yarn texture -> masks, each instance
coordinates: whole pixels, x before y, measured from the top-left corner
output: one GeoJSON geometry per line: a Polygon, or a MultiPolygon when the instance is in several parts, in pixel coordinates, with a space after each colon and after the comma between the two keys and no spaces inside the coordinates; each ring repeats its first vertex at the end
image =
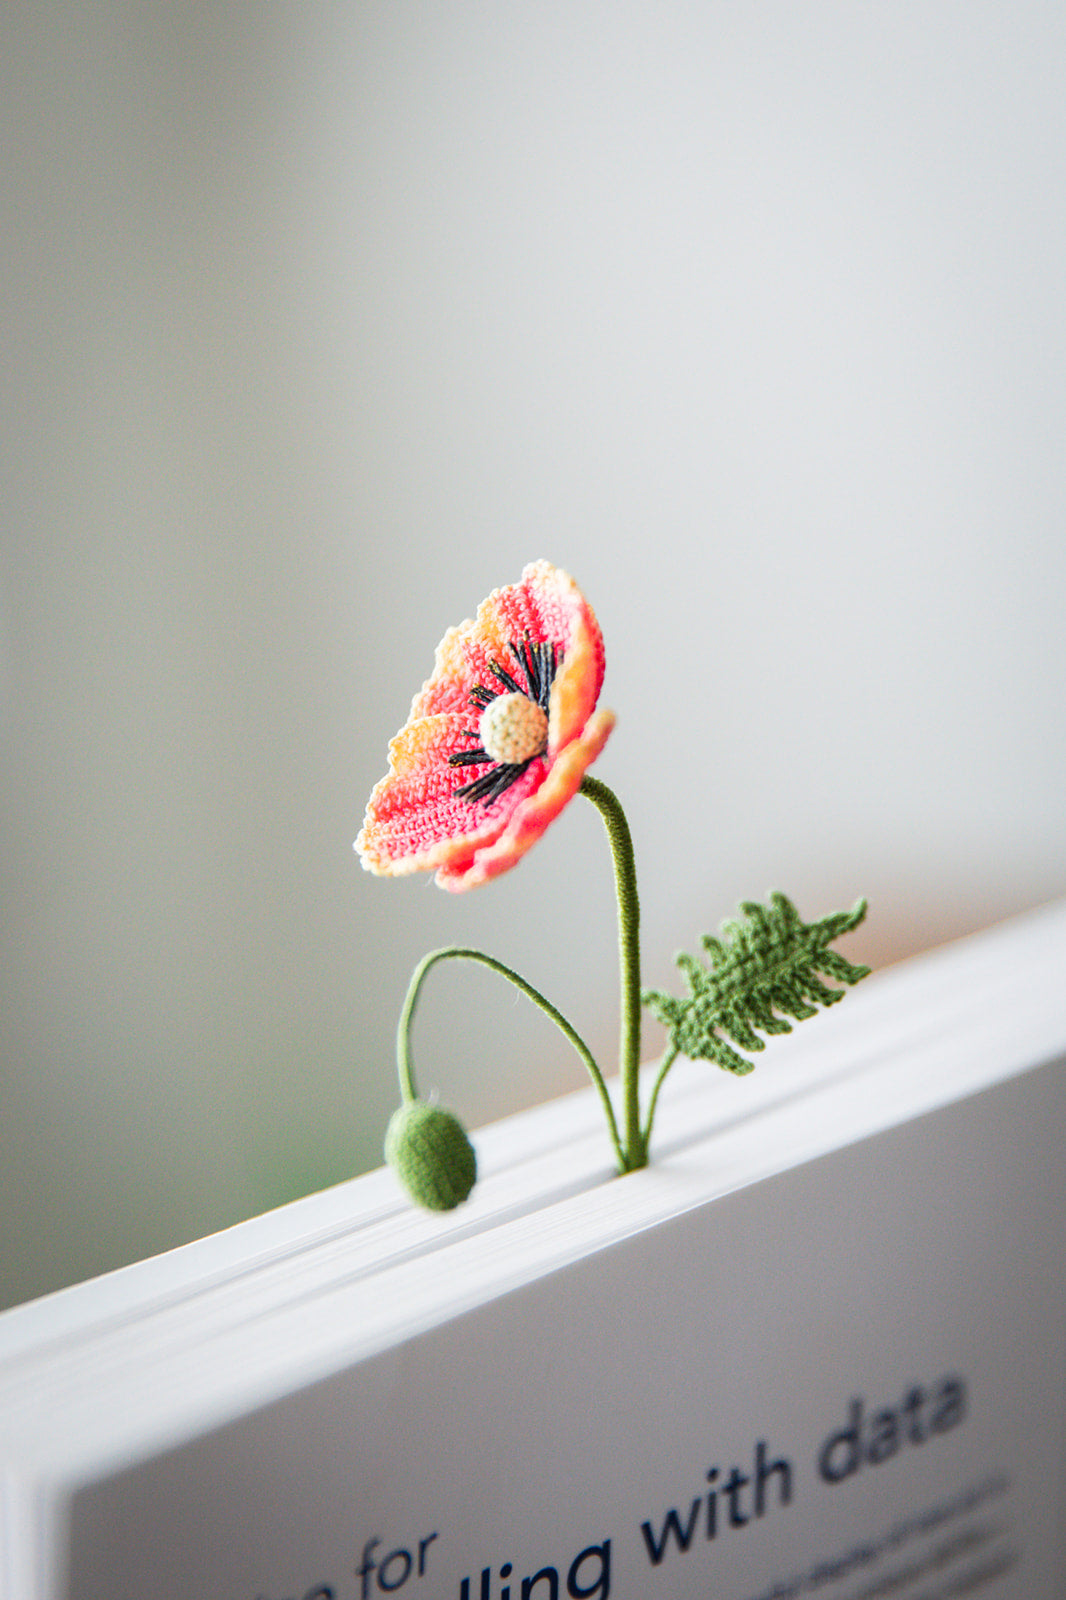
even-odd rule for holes
{"type": "Polygon", "coordinates": [[[386,1132],[385,1157],[417,1204],[435,1211],[452,1210],[468,1197],[476,1182],[477,1164],[475,1151],[461,1123],[452,1113],[438,1106],[418,1100],[404,1102],[393,1114],[386,1132]]]}

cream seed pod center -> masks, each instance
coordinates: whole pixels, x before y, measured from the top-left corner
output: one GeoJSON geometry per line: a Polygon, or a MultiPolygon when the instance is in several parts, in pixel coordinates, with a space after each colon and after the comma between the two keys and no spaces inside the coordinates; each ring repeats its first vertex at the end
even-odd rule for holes
{"type": "Polygon", "coordinates": [[[548,718],[539,705],[523,693],[507,693],[492,700],[482,713],[479,724],[479,735],[482,747],[489,758],[500,764],[517,765],[543,753],[547,746],[548,718]]]}

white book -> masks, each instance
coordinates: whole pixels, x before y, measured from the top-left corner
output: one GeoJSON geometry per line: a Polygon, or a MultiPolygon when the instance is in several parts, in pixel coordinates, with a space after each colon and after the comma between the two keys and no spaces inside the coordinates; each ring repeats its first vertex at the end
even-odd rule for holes
{"type": "Polygon", "coordinates": [[[772,1044],[743,1082],[704,1064],[679,1063],[662,1095],[650,1168],[616,1179],[598,1100],[590,1089],[477,1134],[481,1178],[470,1202],[446,1216],[415,1211],[387,1171],[372,1173],[206,1240],[0,1315],[0,1595],[5,1600],[430,1600],[800,1600],[1062,1599],[1066,1587],[1066,903],[872,977],[838,1005],[772,1044]]]}

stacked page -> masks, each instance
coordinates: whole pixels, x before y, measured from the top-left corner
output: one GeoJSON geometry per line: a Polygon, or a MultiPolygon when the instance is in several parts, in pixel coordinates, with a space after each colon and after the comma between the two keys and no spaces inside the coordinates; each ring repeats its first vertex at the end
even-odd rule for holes
{"type": "Polygon", "coordinates": [[[407,1600],[557,1600],[563,1596],[762,1600],[1060,1596],[1066,1589],[1060,1526],[1066,1523],[1066,1162],[1066,906],[1056,906],[867,980],[840,1005],[768,1047],[752,1077],[739,1082],[704,1064],[678,1064],[663,1093],[650,1169],[615,1179],[598,1099],[588,1090],[476,1135],[482,1177],[469,1203],[444,1217],[414,1211],[387,1172],[377,1172],[180,1250],[0,1316],[0,1595],[6,1600],[233,1596],[235,1600],[353,1600],[398,1592],[407,1600]]]}

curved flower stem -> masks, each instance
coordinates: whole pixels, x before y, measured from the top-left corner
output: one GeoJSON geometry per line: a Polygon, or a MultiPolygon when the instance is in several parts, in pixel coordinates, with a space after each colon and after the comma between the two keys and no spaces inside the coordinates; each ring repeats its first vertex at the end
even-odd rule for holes
{"type": "Polygon", "coordinates": [[[402,1096],[406,1103],[417,1099],[410,1040],[410,1029],[422,984],[432,967],[442,960],[461,958],[483,965],[507,979],[553,1021],[572,1045],[583,1062],[603,1104],[612,1141],[621,1170],[627,1170],[625,1154],[620,1138],[613,1107],[601,1072],[587,1045],[566,1018],[535,988],[514,971],[496,959],[475,948],[447,946],[428,953],[418,964],[413,972],[399,1020],[397,1035],[397,1063],[402,1096]]]}
{"type": "Polygon", "coordinates": [[[648,1159],[647,1132],[641,1126],[639,1095],[641,1008],[639,930],[639,909],[634,852],[629,827],[618,799],[604,783],[585,775],[580,790],[599,810],[606,827],[614,861],[618,908],[621,993],[620,1066],[624,1119],[624,1147],[620,1152],[620,1166],[623,1173],[646,1166],[648,1159]]]}
{"type": "Polygon", "coordinates": [[[678,1047],[671,1043],[664,1056],[657,1075],[650,1099],[647,1116],[643,1132],[646,1150],[650,1142],[650,1138],[659,1091],[670,1069],[679,1053],[678,1047]]]}

